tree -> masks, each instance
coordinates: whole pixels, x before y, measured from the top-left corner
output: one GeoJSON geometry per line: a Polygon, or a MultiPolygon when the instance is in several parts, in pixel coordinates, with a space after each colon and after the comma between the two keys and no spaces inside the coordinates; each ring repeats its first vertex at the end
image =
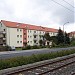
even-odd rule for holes
{"type": "Polygon", "coordinates": [[[57,44],[63,44],[64,42],[64,35],[62,30],[60,29],[58,30],[57,39],[57,44]]]}
{"type": "Polygon", "coordinates": [[[39,40],[40,46],[43,44],[43,41],[41,40],[39,40]]]}
{"type": "Polygon", "coordinates": [[[44,38],[49,41],[51,40],[49,33],[45,33],[44,38]]]}
{"type": "Polygon", "coordinates": [[[70,44],[70,42],[69,33],[68,35],[65,31],[65,39],[64,37],[65,44],[70,44]]]}
{"type": "Polygon", "coordinates": [[[51,36],[51,39],[53,43],[57,44],[57,37],[55,36],[51,36]]]}

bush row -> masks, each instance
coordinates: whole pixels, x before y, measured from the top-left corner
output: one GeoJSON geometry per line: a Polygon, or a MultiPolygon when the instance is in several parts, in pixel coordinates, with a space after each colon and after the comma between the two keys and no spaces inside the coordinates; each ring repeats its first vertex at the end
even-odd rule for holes
{"type": "Polygon", "coordinates": [[[0,46],[0,51],[11,51],[12,50],[11,47],[7,46],[0,46]]]}
{"type": "Polygon", "coordinates": [[[35,45],[33,46],[27,45],[27,46],[22,48],[22,50],[34,49],[46,48],[48,46],[39,46],[35,45]]]}
{"type": "Polygon", "coordinates": [[[57,57],[61,57],[62,56],[71,54],[75,53],[75,50],[64,50],[66,51],[53,52],[52,53],[40,54],[34,55],[34,54],[31,56],[25,56],[24,58],[24,56],[12,58],[8,59],[4,59],[0,60],[0,70],[3,69],[4,69],[8,68],[13,67],[24,65],[36,62],[45,60],[50,59],[57,57]]]}

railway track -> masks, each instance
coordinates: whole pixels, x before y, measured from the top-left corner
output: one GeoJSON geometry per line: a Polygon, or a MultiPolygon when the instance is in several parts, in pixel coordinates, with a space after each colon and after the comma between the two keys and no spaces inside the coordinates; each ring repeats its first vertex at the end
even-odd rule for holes
{"type": "Polygon", "coordinates": [[[63,57],[60,58],[52,61],[47,61],[40,64],[40,63],[36,65],[30,66],[32,67],[24,68],[23,68],[9,72],[8,72],[4,74],[1,75],[75,75],[75,55],[71,55],[73,56],[70,55],[69,56],[63,57]],[[71,68],[71,69],[70,70],[70,68],[71,68]]]}

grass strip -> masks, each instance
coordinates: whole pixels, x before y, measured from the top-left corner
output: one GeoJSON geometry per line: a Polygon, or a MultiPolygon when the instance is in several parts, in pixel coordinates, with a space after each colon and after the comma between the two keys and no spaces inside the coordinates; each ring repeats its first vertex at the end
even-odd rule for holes
{"type": "Polygon", "coordinates": [[[0,70],[8,68],[15,67],[28,64],[37,62],[45,60],[52,59],[57,57],[61,57],[67,55],[69,55],[75,53],[75,49],[71,49],[73,50],[67,50],[56,52],[49,53],[41,54],[34,55],[36,54],[34,54],[30,56],[22,56],[8,59],[1,59],[0,62],[0,70]]]}

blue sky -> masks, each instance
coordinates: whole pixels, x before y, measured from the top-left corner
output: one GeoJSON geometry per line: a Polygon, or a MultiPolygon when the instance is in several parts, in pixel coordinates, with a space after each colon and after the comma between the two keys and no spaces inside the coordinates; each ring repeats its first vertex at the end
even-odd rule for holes
{"type": "Polygon", "coordinates": [[[40,26],[50,27],[53,28],[57,28],[57,30],[60,26],[62,30],[63,26],[63,24],[67,23],[65,22],[70,22],[68,23],[64,26],[65,30],[66,31],[68,32],[75,31],[75,18],[74,20],[75,16],[75,0],[0,0],[0,20],[6,20],[20,22],[22,23],[33,24],[40,26]]]}

